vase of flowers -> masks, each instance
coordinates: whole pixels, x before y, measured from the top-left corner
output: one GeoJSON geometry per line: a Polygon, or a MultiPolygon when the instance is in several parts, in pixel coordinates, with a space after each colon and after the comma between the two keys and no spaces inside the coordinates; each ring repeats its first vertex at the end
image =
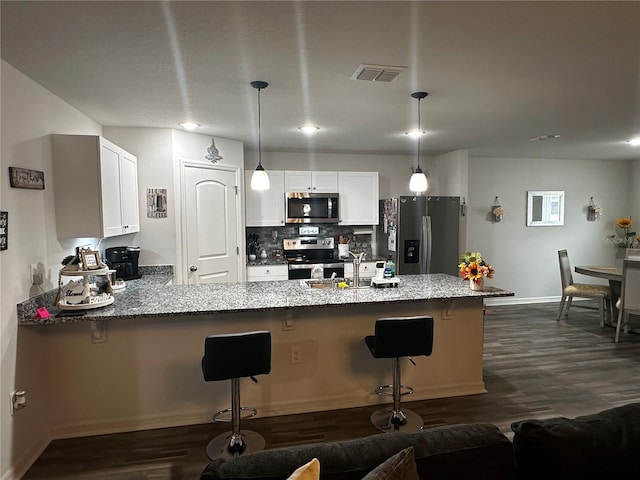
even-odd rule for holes
{"type": "Polygon", "coordinates": [[[631,217],[623,217],[616,220],[617,231],[612,237],[615,244],[618,248],[616,256],[618,258],[625,258],[627,248],[636,248],[640,243],[640,235],[636,236],[636,232],[631,230],[633,222],[631,217]]]}
{"type": "Polygon", "coordinates": [[[473,290],[482,290],[484,286],[484,278],[492,278],[494,273],[494,268],[483,259],[480,252],[465,252],[465,254],[461,256],[459,266],[458,264],[460,277],[470,282],[470,288],[473,290]]]}

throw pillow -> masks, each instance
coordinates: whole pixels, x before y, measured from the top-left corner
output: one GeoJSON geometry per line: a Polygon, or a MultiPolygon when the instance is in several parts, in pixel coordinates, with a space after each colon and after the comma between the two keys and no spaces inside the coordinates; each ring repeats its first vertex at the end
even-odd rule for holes
{"type": "Polygon", "coordinates": [[[419,480],[415,459],[414,448],[411,446],[401,451],[388,459],[365,476],[362,480],[419,480]]]}
{"type": "Polygon", "coordinates": [[[314,458],[311,461],[295,470],[291,476],[289,476],[287,480],[318,480],[320,475],[320,465],[318,459],[314,458]]]}

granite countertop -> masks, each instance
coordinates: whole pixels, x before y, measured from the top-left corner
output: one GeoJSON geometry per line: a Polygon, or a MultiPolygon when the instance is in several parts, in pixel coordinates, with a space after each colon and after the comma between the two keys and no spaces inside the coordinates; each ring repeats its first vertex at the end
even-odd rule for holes
{"type": "Polygon", "coordinates": [[[129,320],[146,317],[183,316],[234,312],[325,307],[345,305],[386,303],[513,296],[513,292],[486,286],[484,291],[471,291],[468,283],[459,278],[444,274],[398,276],[400,284],[395,288],[335,289],[311,289],[301,287],[299,280],[191,285],[166,285],[172,277],[163,275],[147,275],[141,279],[127,282],[126,290],[115,294],[115,301],[112,305],[84,311],[83,316],[53,317],[46,319],[34,319],[27,315],[19,316],[19,325],[44,325],[62,323],[109,320],[129,320]]]}

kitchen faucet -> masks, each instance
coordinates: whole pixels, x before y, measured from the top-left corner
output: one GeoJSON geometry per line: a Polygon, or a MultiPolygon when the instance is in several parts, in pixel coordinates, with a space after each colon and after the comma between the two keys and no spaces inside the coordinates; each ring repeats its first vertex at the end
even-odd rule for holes
{"type": "Polygon", "coordinates": [[[356,254],[349,250],[348,253],[354,257],[353,262],[353,283],[355,288],[359,287],[359,268],[361,263],[364,259],[365,253],[363,252],[356,254]]]}

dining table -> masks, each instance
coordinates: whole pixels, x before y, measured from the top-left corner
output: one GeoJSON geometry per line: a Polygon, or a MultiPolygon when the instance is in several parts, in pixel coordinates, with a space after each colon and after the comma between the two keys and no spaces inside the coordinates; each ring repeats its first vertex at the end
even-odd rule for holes
{"type": "Polygon", "coordinates": [[[623,274],[623,270],[622,265],[588,265],[584,266],[576,266],[574,269],[576,273],[589,276],[608,280],[612,293],[612,317],[609,325],[615,326],[617,322],[618,310],[616,307],[616,303],[621,293],[623,274]]]}

